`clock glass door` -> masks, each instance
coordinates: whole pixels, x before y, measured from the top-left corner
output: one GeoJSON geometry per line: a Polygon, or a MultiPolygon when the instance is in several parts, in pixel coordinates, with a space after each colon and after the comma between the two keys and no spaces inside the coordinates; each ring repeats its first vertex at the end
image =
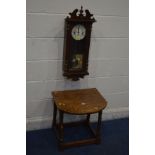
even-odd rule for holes
{"type": "Polygon", "coordinates": [[[69,50],[71,50],[70,54],[71,52],[70,59],[70,69],[73,70],[78,70],[76,69],[81,70],[83,67],[84,59],[85,45],[84,47],[85,43],[85,39],[86,31],[85,27],[81,24],[76,24],[78,25],[73,26],[71,33],[72,38],[71,41],[71,49],[69,50]]]}

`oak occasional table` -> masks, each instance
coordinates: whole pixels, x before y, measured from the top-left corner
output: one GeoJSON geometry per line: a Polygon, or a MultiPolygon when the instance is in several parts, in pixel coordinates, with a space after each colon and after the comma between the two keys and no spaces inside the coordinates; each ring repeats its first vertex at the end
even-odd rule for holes
{"type": "Polygon", "coordinates": [[[69,90],[61,91],[52,91],[54,109],[53,107],[53,123],[52,125],[55,130],[57,134],[58,144],[60,150],[62,150],[66,148],[76,146],[80,146],[86,144],[99,144],[101,140],[100,131],[101,126],[102,110],[106,107],[107,103],[103,96],[102,96],[96,88],[92,88],[88,89],[69,90]],[[90,130],[92,134],[92,138],[75,141],[69,142],[64,142],[64,127],[67,126],[71,126],[82,125],[80,124],[85,124],[90,130]],[[86,119],[83,121],[64,123],[63,122],[64,113],[75,115],[86,115],[86,119]],[[90,115],[96,113],[98,113],[98,117],[97,126],[95,130],[90,126],[90,115]],[[59,113],[59,121],[57,124],[56,120],[57,114],[57,110],[59,113]]]}

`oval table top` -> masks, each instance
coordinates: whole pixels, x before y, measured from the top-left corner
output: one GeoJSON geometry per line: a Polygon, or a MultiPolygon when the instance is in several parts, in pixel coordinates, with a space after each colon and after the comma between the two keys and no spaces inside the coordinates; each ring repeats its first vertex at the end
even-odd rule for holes
{"type": "Polygon", "coordinates": [[[58,109],[67,113],[74,114],[82,115],[83,114],[87,114],[96,113],[105,108],[107,104],[106,100],[104,98],[99,92],[96,88],[92,88],[88,89],[83,89],[73,90],[57,91],[53,91],[52,94],[54,101],[58,109]]]}

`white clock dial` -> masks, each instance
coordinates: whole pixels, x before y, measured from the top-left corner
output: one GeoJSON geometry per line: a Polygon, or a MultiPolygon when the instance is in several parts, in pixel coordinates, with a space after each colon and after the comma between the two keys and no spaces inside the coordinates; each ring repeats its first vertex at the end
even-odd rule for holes
{"type": "Polygon", "coordinates": [[[84,26],[79,24],[77,26],[76,24],[73,28],[71,33],[73,38],[76,40],[81,40],[85,37],[86,33],[86,30],[84,26]]]}

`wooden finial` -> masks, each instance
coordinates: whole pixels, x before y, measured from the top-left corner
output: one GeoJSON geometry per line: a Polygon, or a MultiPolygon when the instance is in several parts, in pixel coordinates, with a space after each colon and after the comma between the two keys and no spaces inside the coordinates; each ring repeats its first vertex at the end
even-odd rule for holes
{"type": "Polygon", "coordinates": [[[81,4],[80,15],[84,14],[83,13],[83,6],[81,4]]]}

